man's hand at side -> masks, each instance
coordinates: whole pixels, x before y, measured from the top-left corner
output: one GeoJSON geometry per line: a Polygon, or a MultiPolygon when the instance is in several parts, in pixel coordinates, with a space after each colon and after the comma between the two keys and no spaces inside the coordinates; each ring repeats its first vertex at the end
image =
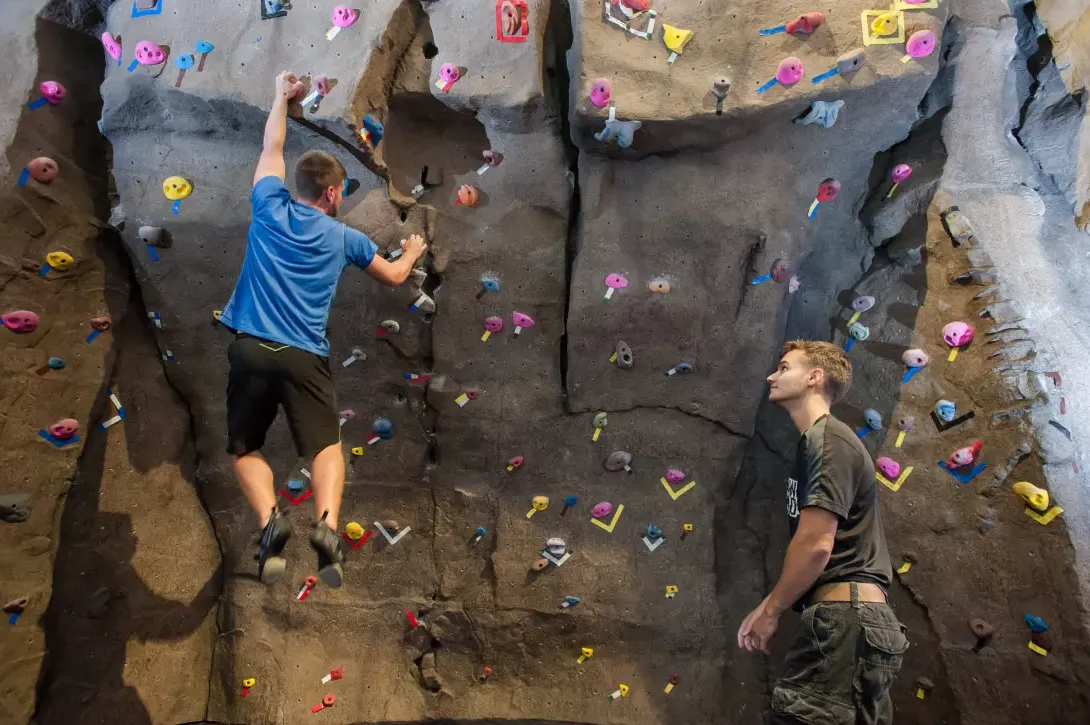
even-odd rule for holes
{"type": "Polygon", "coordinates": [[[774,609],[770,603],[770,598],[766,597],[745,619],[739,629],[737,635],[738,646],[751,652],[759,651],[769,654],[768,644],[778,627],[781,612],[774,609]]]}
{"type": "Polygon", "coordinates": [[[389,286],[397,286],[404,282],[409,275],[416,261],[422,257],[428,247],[421,236],[415,234],[401,241],[401,247],[404,253],[396,261],[390,262],[376,255],[365,270],[373,279],[389,286]]]}

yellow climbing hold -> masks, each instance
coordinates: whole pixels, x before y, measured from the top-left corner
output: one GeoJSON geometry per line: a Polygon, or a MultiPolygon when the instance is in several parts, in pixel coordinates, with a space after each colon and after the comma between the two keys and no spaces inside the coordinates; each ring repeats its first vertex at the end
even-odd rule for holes
{"type": "Polygon", "coordinates": [[[1013,492],[1024,500],[1027,505],[1040,512],[1044,512],[1048,509],[1049,501],[1049,496],[1047,490],[1038,487],[1029,482],[1023,481],[1015,483],[1012,487],[1013,492]]]}
{"type": "Polygon", "coordinates": [[[881,36],[889,35],[893,33],[897,30],[899,17],[897,13],[892,12],[888,12],[879,15],[872,20],[871,25],[871,29],[874,35],[881,36]]]}
{"type": "Polygon", "coordinates": [[[179,200],[187,198],[192,193],[192,184],[184,178],[179,176],[171,176],[164,180],[163,185],[163,190],[164,194],[168,200],[179,200]]]}
{"type": "Polygon", "coordinates": [[[352,521],[346,525],[346,533],[349,538],[356,541],[362,538],[364,534],[364,530],[362,526],[356,522],[352,521]]]}
{"type": "Polygon", "coordinates": [[[666,47],[674,53],[681,54],[687,44],[693,37],[693,31],[681,29],[664,23],[663,30],[663,40],[666,47]]]}
{"type": "Polygon", "coordinates": [[[242,685],[245,687],[252,687],[256,684],[256,680],[253,678],[247,678],[242,681],[242,685]]]}

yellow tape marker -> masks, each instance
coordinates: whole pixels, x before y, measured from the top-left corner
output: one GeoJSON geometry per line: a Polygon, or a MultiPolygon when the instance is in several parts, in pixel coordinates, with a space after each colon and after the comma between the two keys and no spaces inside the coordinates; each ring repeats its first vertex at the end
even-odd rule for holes
{"type": "Polygon", "coordinates": [[[913,467],[909,466],[903,470],[895,482],[891,481],[876,471],[875,475],[877,480],[895,492],[901,487],[913,470],[913,467]]]}
{"type": "Polygon", "coordinates": [[[907,55],[902,56],[901,60],[902,64],[906,64],[911,60],[911,56],[907,55]]]}
{"type": "Polygon", "coordinates": [[[912,567],[912,563],[906,560],[897,570],[897,574],[904,574],[908,572],[912,567]]]}
{"type": "Polygon", "coordinates": [[[675,502],[681,496],[688,491],[696,485],[695,480],[690,482],[681,488],[677,490],[672,489],[665,477],[660,477],[660,482],[675,502]]]}
{"type": "Polygon", "coordinates": [[[537,509],[532,508],[532,509],[527,512],[526,514],[526,518],[529,519],[536,513],[537,509]]]}
{"type": "Polygon", "coordinates": [[[615,351],[614,354],[609,358],[609,362],[614,363],[616,362],[617,358],[617,354],[615,351]]]}
{"type": "Polygon", "coordinates": [[[1046,525],[1064,511],[1060,506],[1053,506],[1049,511],[1042,515],[1038,513],[1029,507],[1025,508],[1025,513],[1042,525],[1046,525]]]}
{"type": "Polygon", "coordinates": [[[665,688],[664,691],[665,694],[669,695],[674,687],[673,683],[668,683],[665,688]]]}
{"type": "Polygon", "coordinates": [[[951,348],[947,359],[949,363],[955,361],[958,355],[958,348],[954,347],[956,348],[951,348]]]}
{"type": "Polygon", "coordinates": [[[856,311],[849,320],[848,323],[849,325],[854,323],[858,320],[862,313],[863,312],[856,311]]]}
{"type": "Polygon", "coordinates": [[[1047,656],[1048,652],[1042,648],[1031,641],[1028,644],[1028,648],[1039,655],[1043,656],[1047,656]]]}
{"type": "Polygon", "coordinates": [[[481,341],[483,342],[488,340],[491,334],[490,330],[485,330],[481,337],[481,341]]]}
{"type": "Polygon", "coordinates": [[[925,697],[925,692],[922,688],[918,688],[916,693],[916,697],[922,701],[925,697]]]}
{"type": "Polygon", "coordinates": [[[598,519],[592,518],[591,522],[609,533],[612,533],[624,509],[624,505],[622,504],[617,507],[612,520],[608,526],[598,519]]]}
{"type": "MultiPolygon", "coordinates": [[[[895,182],[892,186],[886,198],[888,199],[892,197],[896,190],[899,186],[899,182],[895,182]]],[[[905,56],[906,60],[909,56],[905,56]]],[[[901,62],[906,62],[905,60],[901,62]]]]}
{"type": "Polygon", "coordinates": [[[601,432],[601,428],[596,427],[594,430],[592,437],[592,441],[597,441],[599,438],[601,432]]]}
{"type": "Polygon", "coordinates": [[[906,431],[899,431],[898,435],[895,442],[895,448],[900,448],[904,441],[906,435],[906,431]]]}
{"type": "Polygon", "coordinates": [[[459,407],[463,406],[468,402],[469,398],[467,394],[463,393],[454,400],[459,406],[459,407]]]}

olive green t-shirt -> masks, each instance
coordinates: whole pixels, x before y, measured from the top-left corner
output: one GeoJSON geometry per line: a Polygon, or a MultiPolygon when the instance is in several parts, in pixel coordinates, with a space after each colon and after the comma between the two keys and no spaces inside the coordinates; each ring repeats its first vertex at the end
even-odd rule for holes
{"type": "Polygon", "coordinates": [[[877,584],[885,590],[891,585],[892,570],[878,508],[875,472],[871,458],[858,437],[847,425],[829,414],[819,419],[802,434],[798,444],[793,475],[787,482],[787,509],[791,537],[796,533],[801,509],[814,506],[830,511],[838,517],[838,526],[830,560],[812,588],[796,604],[805,606],[813,590],[822,585],[834,582],[867,582],[877,584]]]}

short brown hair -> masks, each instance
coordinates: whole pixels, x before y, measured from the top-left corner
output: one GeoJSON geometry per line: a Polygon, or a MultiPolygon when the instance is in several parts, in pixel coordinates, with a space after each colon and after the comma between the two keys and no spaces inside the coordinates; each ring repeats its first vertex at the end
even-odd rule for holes
{"type": "Polygon", "coordinates": [[[313,150],[304,153],[297,163],[295,169],[295,183],[298,195],[308,201],[318,201],[328,187],[342,188],[347,175],[343,166],[337,159],[327,152],[313,150]]]}
{"type": "Polygon", "coordinates": [[[830,403],[836,403],[845,395],[850,387],[852,378],[852,368],[850,360],[841,348],[828,342],[797,340],[786,342],[783,348],[782,356],[794,350],[801,350],[811,366],[823,370],[825,383],[823,391],[830,403]]]}

